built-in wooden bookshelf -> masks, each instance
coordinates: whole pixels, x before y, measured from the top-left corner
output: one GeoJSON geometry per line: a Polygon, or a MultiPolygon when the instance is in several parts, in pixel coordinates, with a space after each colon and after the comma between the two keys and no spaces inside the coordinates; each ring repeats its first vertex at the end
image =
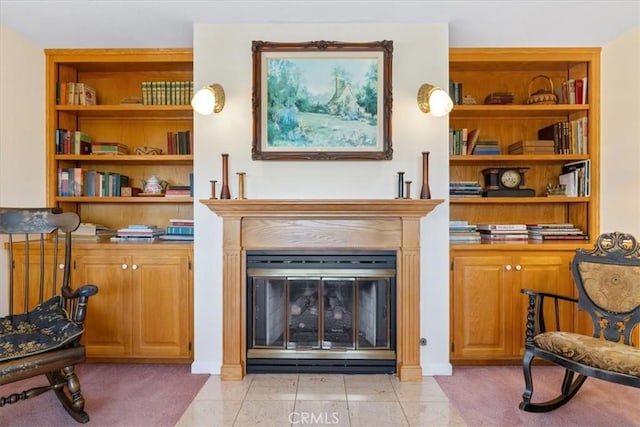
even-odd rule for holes
{"type": "Polygon", "coordinates": [[[133,223],[153,224],[161,227],[167,225],[170,218],[193,218],[193,198],[137,197],[111,197],[61,196],[59,190],[58,170],[62,168],[77,168],[118,173],[129,177],[129,186],[143,188],[143,181],[154,175],[174,185],[189,185],[193,161],[193,154],[168,154],[167,132],[192,131],[193,111],[186,98],[182,96],[179,104],[168,104],[178,100],[167,97],[162,104],[142,104],[144,82],[192,82],[193,75],[192,49],[46,49],[47,67],[47,197],[49,205],[79,212],[83,222],[93,222],[113,228],[121,228],[133,223]],[[129,147],[129,155],[90,154],[84,155],[57,154],[55,136],[58,128],[85,132],[95,142],[116,142],[129,147]],[[59,88],[63,82],[81,82],[96,89],[97,105],[72,105],[60,103],[59,88]],[[162,149],[161,155],[135,155],[135,147],[152,147],[162,149]],[[130,102],[139,99],[140,104],[130,102]]]}
{"type": "MultiPolygon", "coordinates": [[[[193,219],[193,197],[135,196],[88,196],[82,192],[75,196],[60,195],[58,170],[72,168],[119,173],[129,178],[129,186],[143,188],[143,181],[154,175],[172,185],[189,185],[193,169],[193,154],[168,154],[168,132],[193,131],[193,111],[186,96],[182,96],[180,103],[166,98],[159,104],[143,103],[142,85],[147,82],[193,82],[193,55],[191,49],[46,49],[46,126],[47,204],[79,213],[82,222],[101,224],[113,229],[124,228],[131,224],[149,224],[164,228],[170,224],[170,219],[193,219]],[[56,151],[56,129],[85,132],[95,142],[114,142],[126,146],[128,154],[62,154],[56,151]],[[81,82],[95,89],[97,101],[96,105],[61,104],[58,91],[62,82],[81,82]],[[137,146],[162,149],[161,155],[135,154],[137,146]]],[[[193,360],[193,244],[189,242],[116,243],[107,241],[74,241],[72,280],[76,283],[92,283],[98,285],[100,297],[91,303],[86,323],[85,343],[88,358],[95,361],[166,362],[188,363],[193,360]]]]}
{"type": "MultiPolygon", "coordinates": [[[[497,140],[502,153],[498,155],[450,155],[450,181],[484,181],[482,170],[488,168],[527,168],[523,187],[535,190],[535,197],[506,197],[450,198],[450,219],[475,224],[503,224],[572,223],[589,235],[589,240],[534,243],[451,243],[451,358],[453,363],[518,363],[521,359],[524,336],[525,306],[520,290],[526,287],[571,295],[575,292],[568,265],[576,248],[591,245],[599,233],[599,214],[600,52],[599,48],[452,48],[449,53],[450,80],[461,83],[462,95],[473,95],[476,105],[455,105],[450,115],[450,128],[455,129],[480,129],[480,138],[497,140]],[[570,121],[586,118],[588,139],[586,153],[570,154],[508,154],[508,146],[519,140],[538,140],[538,130],[557,122],[570,121]],[[556,89],[570,79],[585,79],[588,83],[586,104],[568,104],[528,105],[530,82],[539,75],[548,76],[556,89]],[[579,197],[545,196],[546,184],[557,184],[564,163],[588,160],[591,166],[590,195],[579,197]],[[495,92],[512,92],[515,103],[507,105],[484,105],[485,96],[495,92]]],[[[574,319],[567,319],[578,329],[585,327],[577,314],[574,319]]]]}

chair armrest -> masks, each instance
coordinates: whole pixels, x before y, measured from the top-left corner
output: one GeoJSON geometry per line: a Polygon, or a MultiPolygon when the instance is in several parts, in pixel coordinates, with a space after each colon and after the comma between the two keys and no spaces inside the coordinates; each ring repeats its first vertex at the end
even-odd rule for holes
{"type": "Polygon", "coordinates": [[[68,287],[63,287],[62,292],[63,300],[65,300],[64,304],[68,311],[70,318],[78,324],[82,324],[86,318],[87,306],[89,298],[90,297],[98,293],[98,289],[97,285],[87,284],[81,286],[74,290],[68,287]]]}
{"type": "Polygon", "coordinates": [[[544,311],[545,305],[545,299],[551,300],[553,304],[553,310],[552,314],[555,325],[555,330],[560,330],[560,309],[559,302],[564,301],[577,305],[578,299],[570,296],[546,292],[541,292],[528,289],[521,289],[521,293],[528,295],[528,304],[526,328],[526,333],[525,344],[533,344],[533,339],[536,335],[547,331],[547,327],[545,321],[544,311]]]}

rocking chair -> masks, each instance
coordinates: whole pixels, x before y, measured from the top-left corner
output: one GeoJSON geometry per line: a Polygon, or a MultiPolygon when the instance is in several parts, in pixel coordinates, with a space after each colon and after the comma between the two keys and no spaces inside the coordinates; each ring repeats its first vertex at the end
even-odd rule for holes
{"type": "Polygon", "coordinates": [[[578,298],[538,292],[523,289],[529,300],[526,329],[525,350],[522,363],[525,383],[525,389],[519,409],[530,412],[546,412],[554,410],[570,401],[576,394],[588,377],[593,377],[619,384],[640,388],[640,348],[633,338],[640,320],[640,246],[634,237],[628,234],[616,232],[600,235],[592,250],[577,249],[571,268],[578,292],[578,298]],[[533,386],[531,364],[536,357],[566,368],[559,397],[540,403],[532,403],[533,386]],[[577,304],[579,309],[588,313],[593,323],[593,336],[560,330],[560,309],[577,304]],[[553,323],[545,322],[545,315],[551,315],[553,323]]]}
{"type": "Polygon", "coordinates": [[[85,285],[73,291],[70,286],[71,254],[71,232],[77,228],[80,222],[78,214],[64,213],[56,208],[0,208],[0,234],[8,234],[8,241],[4,245],[8,247],[9,275],[9,315],[0,318],[0,386],[40,375],[46,375],[49,384],[5,396],[0,396],[0,407],[36,396],[52,389],[67,412],[78,422],[85,423],[89,421],[89,416],[84,410],[85,403],[74,366],[85,361],[85,348],[80,344],[89,297],[97,293],[98,289],[95,285],[85,285]]]}

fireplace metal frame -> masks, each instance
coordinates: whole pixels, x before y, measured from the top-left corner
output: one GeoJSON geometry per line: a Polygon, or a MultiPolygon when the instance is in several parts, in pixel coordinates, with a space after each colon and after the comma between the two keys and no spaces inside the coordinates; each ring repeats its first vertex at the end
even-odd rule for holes
{"type": "MultiPolygon", "coordinates": [[[[396,278],[397,270],[396,251],[380,250],[333,250],[329,251],[269,250],[251,250],[246,252],[247,298],[246,322],[247,373],[280,372],[338,372],[361,373],[396,373],[396,278]],[[255,320],[252,311],[254,289],[253,278],[283,278],[294,279],[317,279],[322,288],[325,279],[337,278],[354,281],[354,290],[358,279],[378,278],[387,280],[387,346],[373,349],[357,347],[356,326],[352,332],[354,347],[324,348],[322,336],[318,337],[321,348],[303,347],[292,349],[256,345],[254,341],[255,320]]],[[[322,303],[323,298],[319,298],[318,312],[325,312],[322,303]]],[[[284,301],[289,301],[289,288],[287,284],[284,301]]],[[[353,319],[358,319],[357,307],[352,312],[353,319]]],[[[319,333],[324,330],[324,324],[320,321],[319,333]]],[[[290,345],[285,336],[284,347],[290,345]]],[[[284,323],[288,326],[288,317],[284,323]]],[[[353,298],[358,298],[354,291],[353,298]]],[[[286,319],[288,313],[283,313],[286,319]]]]}

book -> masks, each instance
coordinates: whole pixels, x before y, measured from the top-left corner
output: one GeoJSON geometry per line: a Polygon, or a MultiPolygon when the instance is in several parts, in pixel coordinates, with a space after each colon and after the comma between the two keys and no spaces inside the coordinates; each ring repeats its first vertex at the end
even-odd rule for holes
{"type": "Polygon", "coordinates": [[[478,231],[479,230],[527,230],[526,224],[477,224],[478,231]]]}
{"type": "Polygon", "coordinates": [[[189,235],[193,235],[194,233],[194,227],[192,226],[168,226],[166,229],[166,234],[172,234],[189,235]]]}
{"type": "Polygon", "coordinates": [[[161,235],[158,237],[160,240],[171,241],[193,241],[195,236],[191,235],[167,234],[164,234],[166,235],[161,235]]]}
{"type": "Polygon", "coordinates": [[[479,128],[476,128],[468,132],[467,139],[467,147],[466,154],[473,154],[474,151],[479,137],[479,132],[480,132],[479,128]]]}

